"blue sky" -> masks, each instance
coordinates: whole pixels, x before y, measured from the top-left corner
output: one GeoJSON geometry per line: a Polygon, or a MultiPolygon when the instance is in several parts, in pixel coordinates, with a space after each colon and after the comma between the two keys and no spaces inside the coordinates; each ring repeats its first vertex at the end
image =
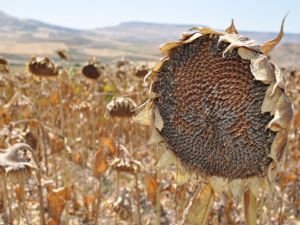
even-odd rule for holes
{"type": "Polygon", "coordinates": [[[74,28],[82,28],[86,29],[107,26],[116,25],[121,22],[136,21],[181,24],[204,24],[214,28],[226,28],[232,17],[235,21],[236,27],[241,30],[274,31],[278,32],[282,18],[288,12],[290,12],[286,21],[285,31],[288,32],[300,33],[300,0],[222,0],[168,0],[151,0],[147,1],[141,0],[73,0],[50,0],[46,1],[30,0],[0,0],[0,10],[16,17],[37,19],[46,22],[74,28]]]}

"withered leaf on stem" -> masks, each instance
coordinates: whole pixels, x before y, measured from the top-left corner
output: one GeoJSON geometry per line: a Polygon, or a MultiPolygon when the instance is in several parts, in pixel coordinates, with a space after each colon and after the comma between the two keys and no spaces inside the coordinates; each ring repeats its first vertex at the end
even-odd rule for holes
{"type": "Polygon", "coordinates": [[[156,199],[156,194],[158,187],[158,183],[156,179],[153,176],[147,175],[145,177],[145,182],[147,194],[149,200],[153,203],[155,203],[156,199]]]}
{"type": "Polygon", "coordinates": [[[182,221],[181,221],[180,225],[206,225],[208,217],[208,216],[213,205],[214,199],[214,195],[213,190],[209,184],[208,184],[203,187],[198,187],[192,198],[189,203],[188,207],[185,210],[182,221]]]}
{"type": "Polygon", "coordinates": [[[109,137],[101,137],[100,140],[103,146],[108,149],[111,154],[115,156],[116,155],[118,155],[118,149],[113,139],[109,137]]]}
{"type": "Polygon", "coordinates": [[[61,219],[61,216],[65,207],[67,201],[71,199],[72,189],[72,187],[61,187],[63,188],[55,189],[54,189],[48,192],[47,198],[49,210],[49,215],[52,220],[52,223],[55,224],[59,224],[61,219]]]}
{"type": "Polygon", "coordinates": [[[98,177],[102,175],[108,168],[107,155],[105,151],[102,150],[104,149],[100,149],[96,152],[95,156],[95,160],[93,168],[93,172],[94,176],[98,177]]]}

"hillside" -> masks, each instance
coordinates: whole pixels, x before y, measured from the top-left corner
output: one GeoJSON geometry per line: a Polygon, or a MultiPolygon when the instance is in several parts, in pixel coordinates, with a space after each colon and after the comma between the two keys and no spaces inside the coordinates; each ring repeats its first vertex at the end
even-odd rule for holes
{"type": "MultiPolygon", "coordinates": [[[[89,30],[78,30],[45,23],[36,20],[24,19],[20,19],[0,12],[0,54],[10,58],[13,62],[22,64],[29,57],[33,55],[46,55],[54,57],[55,50],[60,49],[67,49],[71,54],[73,61],[79,62],[85,60],[89,57],[97,57],[104,61],[109,61],[123,56],[131,58],[133,60],[151,61],[156,60],[161,56],[158,47],[161,43],[178,39],[181,33],[186,31],[193,26],[202,26],[200,25],[189,25],[159,24],[140,22],[130,22],[122,23],[116,26],[100,28],[89,30]]],[[[300,62],[300,34],[288,34],[285,35],[283,42],[273,53],[274,60],[280,58],[279,65],[287,67],[295,67],[299,68],[300,62]]],[[[256,32],[242,31],[241,33],[254,39],[261,43],[276,36],[276,33],[268,32],[256,32]]]]}

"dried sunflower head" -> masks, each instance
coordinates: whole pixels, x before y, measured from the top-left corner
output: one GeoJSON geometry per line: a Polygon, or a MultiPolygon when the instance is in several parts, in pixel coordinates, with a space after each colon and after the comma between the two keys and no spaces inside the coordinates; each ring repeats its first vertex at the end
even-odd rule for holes
{"type": "Polygon", "coordinates": [[[111,117],[121,117],[125,118],[125,117],[129,118],[133,116],[134,114],[134,112],[133,111],[136,106],[136,104],[132,99],[125,97],[118,97],[116,98],[115,98],[111,101],[108,103],[106,107],[107,111],[111,117]]]}
{"type": "Polygon", "coordinates": [[[3,57],[0,57],[0,65],[5,65],[5,67],[8,63],[7,60],[3,57]]]}
{"type": "Polygon", "coordinates": [[[20,174],[29,174],[32,169],[36,169],[38,168],[37,164],[37,160],[34,154],[34,150],[27,144],[23,143],[17,143],[4,151],[0,151],[0,175],[4,174],[5,172],[5,175],[10,175],[14,176],[20,174]]]}
{"type": "Polygon", "coordinates": [[[116,64],[117,68],[118,68],[131,64],[130,60],[127,59],[123,57],[117,61],[116,64]]]}
{"type": "Polygon", "coordinates": [[[47,77],[59,76],[60,69],[56,64],[47,57],[34,57],[29,61],[27,66],[30,73],[36,76],[47,77]]]}
{"type": "Polygon", "coordinates": [[[8,73],[9,72],[8,68],[8,64],[7,60],[3,57],[0,57],[0,72],[3,73],[8,73]]]}
{"type": "Polygon", "coordinates": [[[238,34],[233,24],[223,32],[218,32],[208,28],[194,28],[194,33],[184,33],[179,41],[167,43],[161,46],[161,50],[165,57],[153,68],[148,77],[152,79],[153,83],[151,87],[149,99],[144,110],[134,119],[144,124],[151,125],[153,134],[150,139],[150,143],[159,143],[167,148],[161,159],[164,165],[171,158],[178,159],[185,169],[202,177],[210,184],[215,192],[221,191],[228,183],[234,196],[243,194],[244,190],[249,189],[256,195],[259,184],[271,183],[279,161],[283,154],[286,145],[287,131],[291,116],[291,107],[284,90],[284,82],[279,68],[267,56],[283,36],[283,25],[277,38],[262,45],[258,45],[253,40],[238,34]]]}
{"type": "Polygon", "coordinates": [[[56,52],[59,57],[63,60],[68,60],[69,58],[66,50],[60,49],[62,50],[57,50],[56,52]]]}
{"type": "Polygon", "coordinates": [[[100,63],[98,61],[94,60],[90,60],[87,64],[82,67],[82,73],[85,77],[96,80],[97,79],[99,78],[101,74],[100,63]]]}
{"type": "Polygon", "coordinates": [[[149,67],[147,65],[143,64],[139,66],[135,69],[134,73],[134,77],[135,76],[139,78],[143,78],[147,75],[149,71],[149,67]]]}

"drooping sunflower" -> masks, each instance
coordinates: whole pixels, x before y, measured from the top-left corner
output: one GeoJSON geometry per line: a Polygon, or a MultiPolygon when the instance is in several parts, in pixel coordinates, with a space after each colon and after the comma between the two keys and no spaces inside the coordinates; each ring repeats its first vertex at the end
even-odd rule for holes
{"type": "Polygon", "coordinates": [[[32,57],[28,63],[27,64],[28,71],[32,74],[36,76],[45,77],[54,77],[59,75],[61,68],[56,65],[52,60],[47,57],[32,57]]]}
{"type": "Polygon", "coordinates": [[[84,76],[90,79],[96,80],[100,77],[102,72],[100,64],[100,62],[95,59],[91,59],[82,67],[82,71],[81,71],[84,76]]]}
{"type": "Polygon", "coordinates": [[[280,41],[283,36],[283,20],[280,32],[276,38],[260,46],[254,41],[238,33],[233,23],[222,33],[209,28],[194,27],[194,33],[184,33],[178,41],[163,44],[160,48],[165,57],[153,68],[147,76],[152,82],[149,97],[144,109],[136,116],[135,120],[146,125],[150,125],[152,132],[150,143],[157,143],[165,149],[157,165],[164,165],[172,161],[179,162],[180,171],[185,171],[180,181],[186,181],[188,176],[195,173],[205,183],[204,187],[196,192],[192,200],[197,202],[200,206],[190,204],[185,213],[182,224],[206,224],[208,210],[200,209],[206,207],[212,207],[214,195],[221,192],[225,189],[231,190],[233,197],[238,199],[244,195],[246,224],[256,224],[255,207],[255,200],[260,188],[271,190],[275,175],[285,151],[287,138],[287,131],[292,114],[290,103],[285,93],[284,82],[281,72],[277,65],[268,59],[268,54],[280,41]]]}

